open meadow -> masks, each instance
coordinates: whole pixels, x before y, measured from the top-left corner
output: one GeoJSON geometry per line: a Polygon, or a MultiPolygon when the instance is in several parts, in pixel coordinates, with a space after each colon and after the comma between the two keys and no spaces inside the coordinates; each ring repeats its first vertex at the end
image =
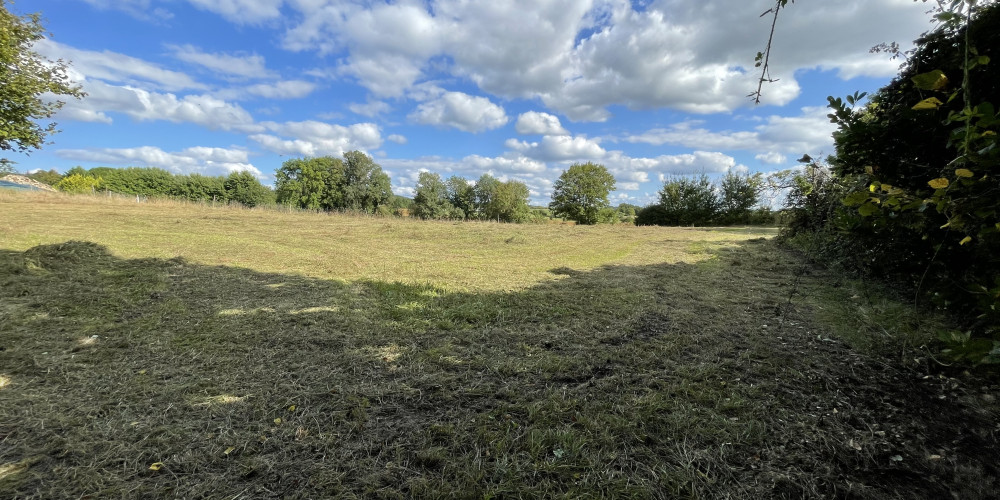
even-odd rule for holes
{"type": "Polygon", "coordinates": [[[849,278],[818,268],[773,241],[776,229],[536,225],[437,222],[267,210],[0,190],[0,498],[928,498],[991,498],[999,488],[997,390],[982,378],[939,367],[926,347],[937,323],[849,278]]]}

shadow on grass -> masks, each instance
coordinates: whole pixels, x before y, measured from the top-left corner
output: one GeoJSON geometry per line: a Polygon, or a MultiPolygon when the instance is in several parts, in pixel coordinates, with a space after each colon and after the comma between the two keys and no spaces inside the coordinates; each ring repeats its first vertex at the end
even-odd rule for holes
{"type": "Polygon", "coordinates": [[[816,273],[795,284],[792,257],[761,240],[734,249],[712,250],[716,258],[700,265],[609,266],[585,272],[564,268],[552,270],[553,280],[519,292],[455,293],[431,285],[325,280],[160,259],[121,260],[92,243],[70,242],[0,255],[0,495],[53,498],[125,496],[221,497],[521,497],[756,498],[767,497],[938,498],[955,493],[965,498],[987,498],[996,486],[995,438],[988,435],[991,424],[957,397],[941,399],[941,387],[828,338],[829,327],[815,323],[809,304],[788,302],[790,287],[820,287],[826,276],[816,273]]]}

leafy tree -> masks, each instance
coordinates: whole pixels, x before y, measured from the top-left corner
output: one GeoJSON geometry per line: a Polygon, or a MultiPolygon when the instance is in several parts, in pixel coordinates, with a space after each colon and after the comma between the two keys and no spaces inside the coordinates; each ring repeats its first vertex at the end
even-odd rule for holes
{"type": "Polygon", "coordinates": [[[225,178],[224,187],[227,201],[236,202],[248,207],[253,207],[267,204],[274,200],[272,191],[261,183],[254,175],[246,171],[241,171],[237,172],[233,172],[225,178]]]}
{"type": "Polygon", "coordinates": [[[314,210],[333,210],[343,207],[344,164],[340,159],[328,156],[315,158],[293,159],[285,161],[276,173],[276,199],[279,204],[314,210]]]}
{"type": "Polygon", "coordinates": [[[419,176],[414,199],[414,216],[425,219],[446,219],[453,217],[455,208],[448,200],[447,186],[438,173],[422,172],[419,176]]]}
{"type": "Polygon", "coordinates": [[[564,216],[581,224],[594,224],[600,222],[600,216],[601,210],[609,207],[608,194],[615,189],[615,180],[613,176],[604,166],[588,162],[584,164],[574,164],[561,174],[560,178],[555,182],[550,208],[556,216],[564,216]]]}
{"type": "Polygon", "coordinates": [[[8,174],[12,174],[17,173],[13,166],[16,163],[5,158],[0,158],[0,176],[8,174]]]}
{"type": "Polygon", "coordinates": [[[490,204],[486,210],[487,215],[490,220],[494,219],[505,222],[513,222],[518,223],[527,222],[530,218],[530,208],[528,204],[528,198],[530,194],[528,187],[523,182],[511,180],[498,185],[490,204]]]}
{"type": "Polygon", "coordinates": [[[451,176],[445,181],[447,189],[447,194],[448,200],[457,210],[461,210],[465,217],[471,217],[475,210],[475,191],[473,186],[468,180],[458,176],[451,176]]]}
{"type": "Polygon", "coordinates": [[[763,185],[763,176],[759,174],[741,174],[729,172],[722,179],[719,186],[720,201],[719,199],[720,222],[731,224],[736,223],[748,223],[754,207],[759,203],[763,185]]]}
{"type": "Polygon", "coordinates": [[[390,180],[377,163],[369,156],[359,151],[351,151],[344,154],[345,163],[343,185],[343,204],[344,208],[363,211],[367,213],[375,213],[377,207],[388,203],[392,196],[390,180]]]}
{"type": "Polygon", "coordinates": [[[66,62],[48,60],[32,50],[34,42],[43,39],[45,33],[39,13],[18,16],[9,12],[7,0],[0,0],[0,150],[23,152],[41,148],[49,134],[56,132],[56,123],[39,124],[37,120],[47,120],[66,103],[59,100],[42,99],[43,95],[67,96],[79,99],[85,95],[79,86],[72,83],[66,75],[66,62]]]}
{"type": "Polygon", "coordinates": [[[496,193],[501,183],[500,181],[489,174],[483,174],[477,181],[473,188],[472,196],[473,202],[472,212],[474,218],[482,220],[497,220],[495,210],[492,209],[496,193]]]}
{"type": "Polygon", "coordinates": [[[101,178],[96,178],[75,173],[61,179],[54,187],[59,190],[69,193],[78,194],[91,193],[101,186],[102,182],[101,178]]]}
{"type": "Polygon", "coordinates": [[[707,176],[703,174],[696,178],[680,177],[668,179],[659,194],[660,198],[660,204],[664,211],[664,222],[668,225],[706,225],[711,223],[719,211],[719,200],[713,185],[707,176]]]}

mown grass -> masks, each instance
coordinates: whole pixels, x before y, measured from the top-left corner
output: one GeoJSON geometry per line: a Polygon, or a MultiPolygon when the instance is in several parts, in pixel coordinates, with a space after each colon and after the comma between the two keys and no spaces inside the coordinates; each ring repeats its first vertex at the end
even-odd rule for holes
{"type": "Polygon", "coordinates": [[[898,349],[891,355],[839,341],[836,332],[873,330],[879,319],[868,302],[854,300],[856,283],[809,267],[761,237],[773,231],[459,224],[263,211],[0,192],[0,497],[35,498],[125,497],[230,498],[941,498],[988,498],[997,487],[995,409],[980,389],[950,377],[927,376],[926,363],[901,365],[898,349]]]}

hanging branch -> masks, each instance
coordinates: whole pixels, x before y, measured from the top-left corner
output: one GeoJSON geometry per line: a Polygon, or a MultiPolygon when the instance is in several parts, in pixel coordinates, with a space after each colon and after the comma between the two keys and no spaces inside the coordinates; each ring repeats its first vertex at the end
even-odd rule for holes
{"type": "Polygon", "coordinates": [[[778,16],[781,8],[786,6],[789,0],[776,0],[775,6],[761,14],[759,17],[763,17],[769,14],[773,13],[772,24],[766,48],[764,52],[758,52],[755,58],[755,67],[762,67],[757,90],[754,92],[747,95],[754,100],[755,105],[759,105],[762,94],[762,89],[765,82],[770,83],[777,82],[779,79],[771,79],[769,72],[769,59],[778,16]]]}

